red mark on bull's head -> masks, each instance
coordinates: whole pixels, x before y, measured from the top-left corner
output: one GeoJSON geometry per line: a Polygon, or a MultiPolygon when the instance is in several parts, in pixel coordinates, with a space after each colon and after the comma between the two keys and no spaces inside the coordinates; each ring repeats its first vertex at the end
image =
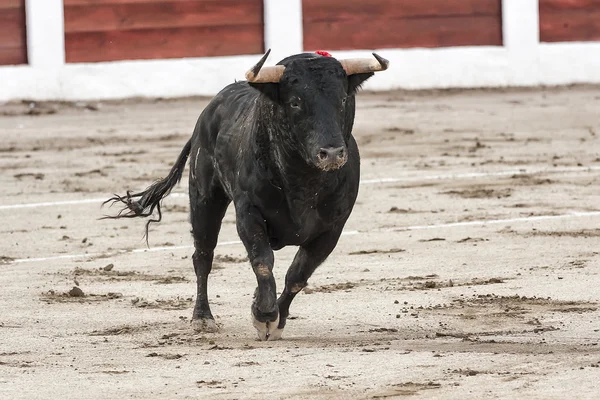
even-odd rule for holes
{"type": "Polygon", "coordinates": [[[317,51],[315,51],[315,53],[320,55],[323,56],[327,57],[331,57],[333,56],[329,53],[325,51],[319,50],[317,51]]]}

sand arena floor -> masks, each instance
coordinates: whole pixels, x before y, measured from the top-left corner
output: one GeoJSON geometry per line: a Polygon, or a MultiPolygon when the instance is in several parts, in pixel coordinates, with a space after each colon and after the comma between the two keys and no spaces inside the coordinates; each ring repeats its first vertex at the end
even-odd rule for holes
{"type": "MultiPolygon", "coordinates": [[[[144,245],[142,220],[96,220],[109,210],[99,208],[102,200],[128,189],[141,189],[166,174],[188,138],[206,99],[154,100],[64,104],[7,104],[0,107],[0,221],[0,398],[94,399],[265,398],[273,399],[398,398],[406,396],[445,399],[468,398],[597,399],[600,356],[600,92],[596,86],[559,89],[360,94],[354,132],[362,153],[362,183],[358,203],[335,253],[315,273],[308,288],[296,298],[281,342],[257,342],[249,315],[255,280],[237,236],[232,211],[225,218],[208,293],[221,331],[210,335],[193,333],[189,326],[195,288],[185,182],[165,202],[163,222],[151,227],[149,251],[144,245]],[[76,286],[85,297],[67,295],[76,286]]],[[[289,247],[277,253],[275,271],[279,287],[296,249],[289,247]]]]}

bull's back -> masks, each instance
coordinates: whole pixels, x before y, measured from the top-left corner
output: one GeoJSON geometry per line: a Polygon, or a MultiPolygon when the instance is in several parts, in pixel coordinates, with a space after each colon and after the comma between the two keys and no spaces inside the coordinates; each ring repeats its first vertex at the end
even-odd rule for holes
{"type": "Polygon", "coordinates": [[[244,122],[249,116],[251,110],[259,93],[254,89],[249,86],[246,81],[233,83],[227,86],[216,95],[206,107],[201,114],[196,125],[194,132],[194,139],[200,141],[200,145],[213,151],[217,145],[217,142],[225,138],[218,136],[229,136],[234,135],[244,128],[244,122]]]}

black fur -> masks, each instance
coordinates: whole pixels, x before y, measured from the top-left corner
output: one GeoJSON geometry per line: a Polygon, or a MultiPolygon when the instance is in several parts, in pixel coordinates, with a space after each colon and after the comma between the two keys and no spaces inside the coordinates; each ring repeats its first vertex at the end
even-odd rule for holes
{"type": "Polygon", "coordinates": [[[358,148],[352,134],[355,111],[355,94],[372,73],[347,76],[337,59],[311,54],[300,54],[284,59],[279,63],[287,68],[280,82],[256,84],[243,81],[229,85],[216,95],[200,115],[192,137],[185,146],[168,176],[139,193],[113,197],[107,201],[124,203],[125,209],[112,218],[131,217],[149,217],[156,208],[159,217],[147,223],[161,221],[160,202],[180,179],[186,160],[190,156],[190,172],[189,187],[191,220],[195,249],[193,260],[197,278],[197,296],[193,319],[204,324],[215,325],[208,302],[207,284],[222,219],[229,204],[235,203],[237,232],[245,246],[258,283],[252,310],[260,339],[267,339],[271,335],[279,335],[285,325],[292,299],[306,284],[312,273],[333,251],[354,205],[358,192],[360,165],[358,148]],[[288,245],[296,245],[300,247],[286,275],[285,287],[278,300],[273,272],[274,251],[288,245]],[[323,149],[339,149],[339,157],[330,163],[318,158],[323,149]]]}

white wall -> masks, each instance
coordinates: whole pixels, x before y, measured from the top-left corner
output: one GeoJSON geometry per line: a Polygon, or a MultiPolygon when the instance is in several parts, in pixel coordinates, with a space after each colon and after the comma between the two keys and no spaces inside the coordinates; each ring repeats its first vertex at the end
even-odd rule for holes
{"type": "MultiPolygon", "coordinates": [[[[196,95],[213,95],[226,85],[237,79],[243,79],[245,71],[256,62],[261,55],[257,54],[244,56],[107,62],[102,63],[64,64],[64,46],[62,0],[26,0],[29,66],[0,66],[0,101],[15,99],[59,99],[63,100],[123,98],[132,96],[169,97],[196,95]]],[[[600,83],[600,43],[567,43],[551,44],[539,43],[538,0],[503,0],[503,47],[460,47],[433,49],[384,49],[374,50],[391,61],[391,68],[368,81],[365,89],[376,90],[466,87],[525,86],[582,83],[600,83]]],[[[302,52],[302,29],[301,0],[265,0],[265,44],[273,49],[269,62],[274,63],[287,55],[302,52]]],[[[338,58],[363,56],[370,57],[370,50],[358,51],[332,51],[333,55],[338,58]]]]}

